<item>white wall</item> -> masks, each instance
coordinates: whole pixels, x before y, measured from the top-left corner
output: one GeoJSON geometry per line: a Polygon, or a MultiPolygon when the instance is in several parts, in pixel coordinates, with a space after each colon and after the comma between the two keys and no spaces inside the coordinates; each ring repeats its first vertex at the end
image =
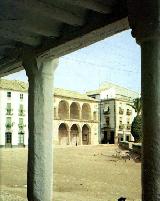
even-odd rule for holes
{"type": "Polygon", "coordinates": [[[13,125],[12,129],[11,127],[12,133],[12,145],[18,145],[18,134],[19,128],[18,126],[19,122],[19,118],[23,118],[23,121],[26,126],[24,128],[25,133],[24,136],[24,145],[28,145],[28,93],[26,92],[22,92],[7,90],[0,89],[0,145],[5,145],[5,139],[6,125],[5,127],[7,117],[11,117],[13,125]],[[13,115],[6,115],[6,113],[7,103],[11,103],[11,106],[13,110],[13,115]],[[19,108],[20,104],[23,104],[23,107],[25,111],[25,116],[20,117],[18,114],[19,112],[19,108]],[[7,92],[11,91],[11,96],[9,99],[7,96],[7,92]],[[20,99],[20,94],[23,94],[23,100],[20,99]]]}

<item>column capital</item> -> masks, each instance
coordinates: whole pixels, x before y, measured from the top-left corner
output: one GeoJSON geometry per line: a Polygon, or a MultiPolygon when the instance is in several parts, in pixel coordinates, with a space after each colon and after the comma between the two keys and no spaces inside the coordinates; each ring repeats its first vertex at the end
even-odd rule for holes
{"type": "Polygon", "coordinates": [[[127,1],[128,7],[128,13],[129,23],[132,30],[132,36],[137,39],[137,43],[142,43],[145,41],[149,40],[158,39],[160,35],[160,23],[159,19],[160,15],[160,1],[158,0],[129,0],[127,1]]]}
{"type": "Polygon", "coordinates": [[[26,73],[28,77],[36,75],[39,72],[43,74],[49,75],[52,76],[54,75],[50,73],[53,72],[53,74],[58,65],[59,61],[59,59],[48,58],[42,57],[37,57],[32,49],[26,48],[23,52],[23,57],[22,64],[26,71],[26,73]]]}

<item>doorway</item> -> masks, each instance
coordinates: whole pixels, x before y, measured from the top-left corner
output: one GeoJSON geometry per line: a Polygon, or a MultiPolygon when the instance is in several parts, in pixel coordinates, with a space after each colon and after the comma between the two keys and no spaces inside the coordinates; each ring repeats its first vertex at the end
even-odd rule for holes
{"type": "Polygon", "coordinates": [[[6,132],[5,135],[5,147],[10,148],[12,147],[12,133],[10,132],[6,132]]]}

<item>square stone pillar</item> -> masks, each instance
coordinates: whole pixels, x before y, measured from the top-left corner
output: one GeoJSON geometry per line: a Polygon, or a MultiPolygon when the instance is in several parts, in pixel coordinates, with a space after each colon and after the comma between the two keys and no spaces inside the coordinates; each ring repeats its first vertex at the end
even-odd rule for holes
{"type": "Polygon", "coordinates": [[[28,159],[27,182],[27,196],[29,201],[52,201],[53,183],[53,126],[52,128],[53,120],[53,77],[54,71],[57,66],[57,60],[39,59],[35,57],[33,52],[28,51],[23,54],[23,65],[26,71],[28,77],[29,85],[28,95],[29,93],[28,106],[28,115],[29,131],[28,154],[28,159]]]}

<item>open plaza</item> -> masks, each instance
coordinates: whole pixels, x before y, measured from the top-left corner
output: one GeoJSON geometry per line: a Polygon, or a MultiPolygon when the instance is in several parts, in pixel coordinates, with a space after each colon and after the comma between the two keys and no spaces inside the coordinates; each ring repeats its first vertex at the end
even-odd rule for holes
{"type": "MultiPolygon", "coordinates": [[[[52,200],[56,201],[115,201],[122,196],[127,197],[127,201],[139,201],[141,196],[141,186],[140,181],[141,167],[141,163],[137,163],[131,159],[132,160],[125,160],[119,157],[115,157],[118,149],[117,145],[91,145],[85,146],[86,145],[77,147],[73,146],[68,147],[64,146],[56,146],[54,149],[54,182],[53,189],[54,195],[52,200]]],[[[1,192],[0,201],[26,201],[27,183],[27,148],[15,148],[13,149],[0,149],[0,156],[1,166],[0,170],[1,180],[1,187],[0,185],[1,192]]]]}

